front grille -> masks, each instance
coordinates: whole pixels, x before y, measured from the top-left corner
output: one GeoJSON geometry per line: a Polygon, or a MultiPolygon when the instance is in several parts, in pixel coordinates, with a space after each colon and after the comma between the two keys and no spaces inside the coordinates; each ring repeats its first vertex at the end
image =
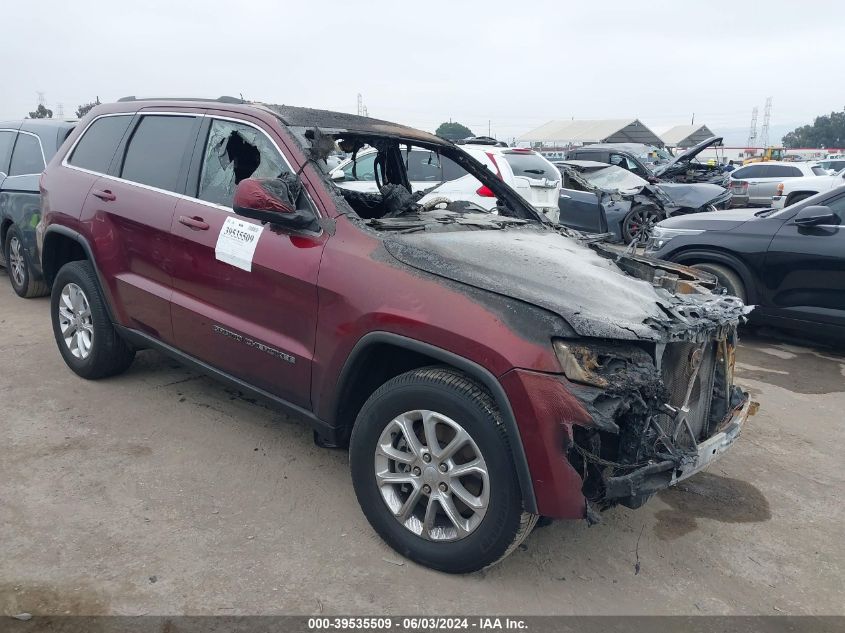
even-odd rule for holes
{"type": "MultiPolygon", "coordinates": [[[[702,347],[699,343],[668,343],[664,352],[661,365],[662,377],[665,386],[669,393],[669,404],[677,408],[683,406],[687,391],[694,372],[693,354],[702,347]]],[[[689,411],[687,419],[697,441],[700,441],[707,427],[713,395],[716,361],[716,343],[710,342],[705,345],[700,368],[695,378],[688,404],[689,411]]],[[[667,433],[674,436],[675,428],[664,428],[667,433]]]]}

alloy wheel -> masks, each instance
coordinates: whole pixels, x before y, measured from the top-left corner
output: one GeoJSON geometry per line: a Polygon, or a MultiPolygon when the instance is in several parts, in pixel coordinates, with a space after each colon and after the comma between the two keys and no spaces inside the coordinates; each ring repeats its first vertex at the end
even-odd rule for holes
{"type": "Polygon", "coordinates": [[[430,541],[455,541],[466,537],[480,525],[488,509],[490,488],[487,465],[477,444],[461,425],[443,414],[426,410],[413,410],[397,416],[384,429],[376,447],[374,459],[376,482],[383,500],[399,523],[416,535],[430,541]]]}
{"type": "Polygon", "coordinates": [[[10,241],[9,248],[9,265],[13,280],[17,288],[22,287],[25,281],[25,261],[20,240],[13,236],[10,241]]]}
{"type": "Polygon", "coordinates": [[[91,352],[93,344],[94,328],[89,301],[82,289],[76,283],[68,283],[62,288],[58,309],[59,327],[65,344],[73,356],[81,360],[87,359],[91,352]]]}
{"type": "Polygon", "coordinates": [[[653,210],[647,209],[638,209],[633,211],[626,221],[628,232],[631,240],[646,237],[650,234],[653,227],[661,219],[659,214],[653,210]]]}

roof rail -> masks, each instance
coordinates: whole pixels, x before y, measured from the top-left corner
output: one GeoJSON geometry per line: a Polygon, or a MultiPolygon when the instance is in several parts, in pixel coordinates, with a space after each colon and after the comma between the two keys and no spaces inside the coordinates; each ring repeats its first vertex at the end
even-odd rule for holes
{"type": "Polygon", "coordinates": [[[215,101],[216,102],[232,104],[244,104],[248,102],[240,98],[228,96],[221,96],[215,99],[207,98],[195,98],[191,97],[181,98],[176,97],[148,98],[150,97],[138,98],[134,96],[126,96],[118,99],[117,102],[150,101],[180,101],[203,102],[215,101]]]}

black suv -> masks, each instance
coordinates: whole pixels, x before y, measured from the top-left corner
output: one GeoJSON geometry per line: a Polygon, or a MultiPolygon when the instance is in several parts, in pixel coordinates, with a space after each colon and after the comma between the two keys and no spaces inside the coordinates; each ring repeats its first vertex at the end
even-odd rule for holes
{"type": "Polygon", "coordinates": [[[35,229],[41,217],[40,206],[39,179],[42,171],[75,126],[75,122],[49,119],[22,120],[0,123],[0,248],[0,263],[7,268],[12,287],[19,296],[26,298],[45,295],[50,291],[42,279],[40,262],[36,248],[35,229]]]}
{"type": "Polygon", "coordinates": [[[845,185],[781,209],[740,209],[671,218],[653,227],[645,252],[649,255],[694,267],[715,275],[727,292],[756,307],[750,320],[838,341],[845,341],[845,185]]]}

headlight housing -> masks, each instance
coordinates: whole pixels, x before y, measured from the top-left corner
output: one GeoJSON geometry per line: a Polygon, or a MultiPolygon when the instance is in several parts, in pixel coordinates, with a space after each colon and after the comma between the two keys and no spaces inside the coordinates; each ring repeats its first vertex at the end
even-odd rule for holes
{"type": "Polygon", "coordinates": [[[594,372],[599,366],[599,361],[595,351],[587,346],[560,339],[554,339],[553,344],[556,355],[566,378],[574,382],[592,385],[598,387],[607,387],[607,380],[594,372]]]}
{"type": "Polygon", "coordinates": [[[649,239],[646,245],[646,251],[656,251],[662,248],[673,238],[679,236],[685,236],[696,235],[704,232],[704,229],[685,229],[656,226],[652,228],[649,239]]]}

